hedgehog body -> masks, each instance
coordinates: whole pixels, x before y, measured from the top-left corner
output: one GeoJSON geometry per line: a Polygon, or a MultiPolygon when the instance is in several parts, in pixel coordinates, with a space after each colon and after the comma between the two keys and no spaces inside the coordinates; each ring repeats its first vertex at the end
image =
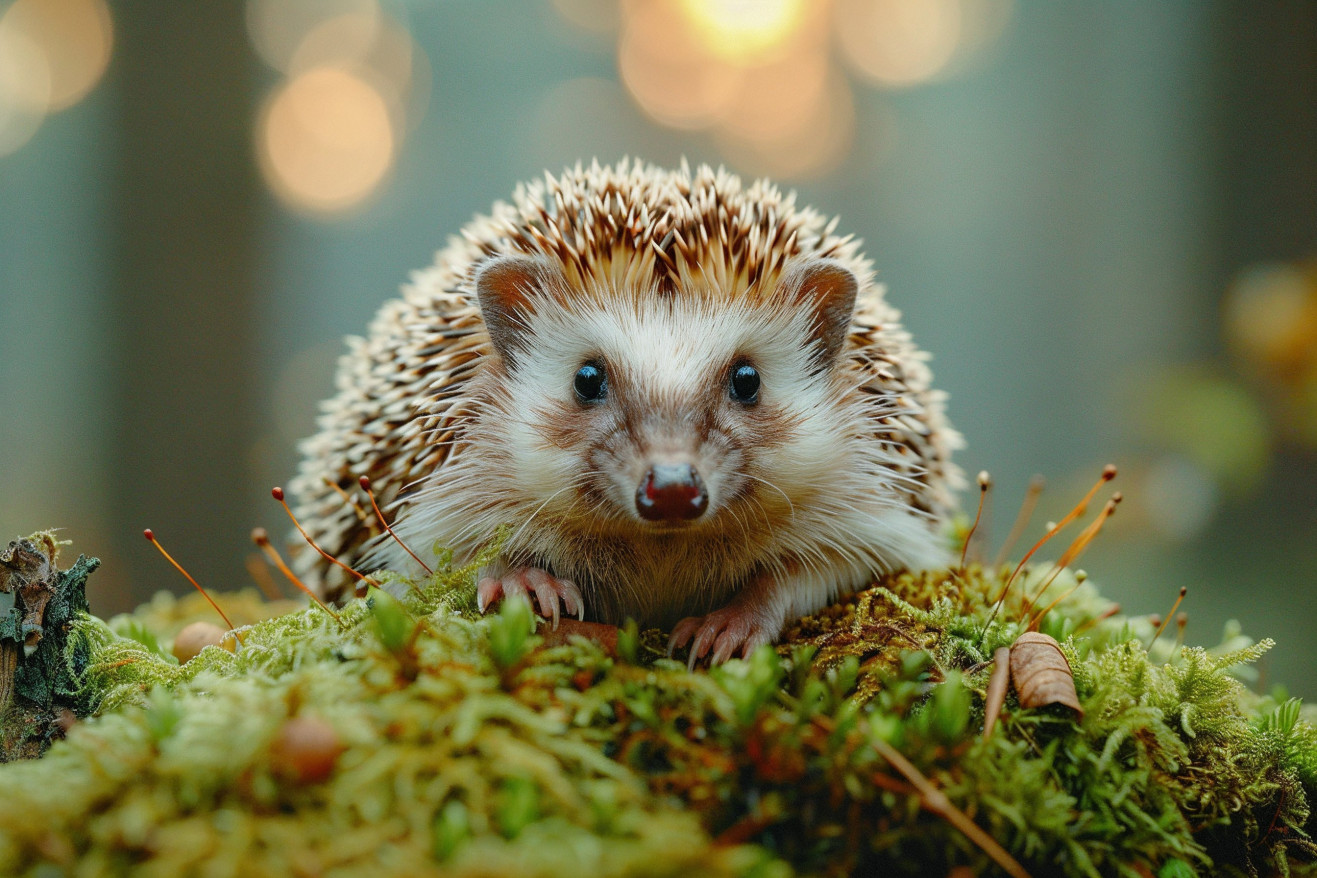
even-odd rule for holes
{"type": "MultiPolygon", "coordinates": [[[[366,339],[352,339],[339,367],[336,396],[326,402],[292,489],[304,525],[321,546],[355,567],[420,571],[396,541],[387,540],[342,497],[368,475],[401,540],[426,560],[442,547],[469,558],[504,524],[513,526],[501,558],[481,575],[481,600],[525,590],[555,619],[560,607],[603,621],[674,625],[674,639],[718,660],[775,638],[785,622],[865,583],[876,573],[945,562],[943,526],[959,476],[949,457],[959,438],[946,421],[925,360],[886,303],[857,242],[765,181],[744,186],[736,176],[705,167],[668,172],[637,162],[580,168],[519,188],[512,199],[473,221],[377,315],[366,339]]],[[[327,597],[342,598],[351,586],[343,574],[304,551],[298,564],[327,597]]]]}

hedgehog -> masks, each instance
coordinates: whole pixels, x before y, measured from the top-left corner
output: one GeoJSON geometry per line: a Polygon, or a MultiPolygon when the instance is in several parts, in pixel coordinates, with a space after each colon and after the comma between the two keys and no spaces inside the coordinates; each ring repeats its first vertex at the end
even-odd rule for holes
{"type": "MultiPolygon", "coordinates": [[[[307,533],[324,549],[358,571],[385,568],[416,576],[440,558],[470,559],[503,532],[498,558],[477,573],[477,599],[482,612],[505,598],[527,599],[556,627],[562,613],[616,625],[627,619],[671,631],[669,645],[716,664],[775,640],[786,624],[891,571],[947,563],[947,523],[961,479],[950,454],[962,441],[946,419],[944,394],[932,388],[927,358],[902,327],[855,239],[766,180],[744,185],[735,174],[705,166],[669,171],[635,160],[613,166],[579,166],[525,185],[470,223],[376,315],[366,338],[351,338],[337,370],[337,394],[325,402],[290,490],[307,533]],[[364,475],[370,480],[397,539],[344,499],[364,475]]],[[[352,593],[346,573],[304,550],[296,563],[323,596],[340,601],[352,593]]]]}

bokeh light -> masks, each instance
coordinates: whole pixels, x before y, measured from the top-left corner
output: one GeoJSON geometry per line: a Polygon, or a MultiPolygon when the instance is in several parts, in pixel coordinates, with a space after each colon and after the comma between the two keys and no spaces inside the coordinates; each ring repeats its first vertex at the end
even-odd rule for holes
{"type": "Polygon", "coordinates": [[[795,36],[806,17],[806,3],[802,0],[682,0],[679,9],[710,53],[735,63],[759,60],[780,51],[795,36]]]}
{"type": "Polygon", "coordinates": [[[1252,365],[1271,373],[1282,380],[1300,378],[1310,370],[1317,370],[1317,272],[1295,265],[1281,263],[1254,266],[1240,275],[1231,286],[1224,302],[1225,335],[1233,350],[1252,365]]]}
{"type": "Polygon", "coordinates": [[[780,140],[800,129],[805,118],[814,115],[817,107],[825,99],[831,70],[826,52],[822,50],[796,52],[774,61],[746,69],[739,82],[735,97],[719,119],[719,129],[733,136],[752,142],[780,140]]]}
{"type": "Polygon", "coordinates": [[[799,178],[824,172],[847,154],[854,136],[854,104],[847,79],[831,66],[825,5],[796,2],[696,2],[689,0],[626,3],[619,46],[619,67],[624,85],[648,116],[669,127],[712,131],[719,147],[747,173],[799,178]]]}
{"type": "Polygon", "coordinates": [[[716,133],[716,140],[723,151],[749,173],[796,179],[819,175],[837,166],[848,154],[853,143],[855,117],[854,104],[849,84],[838,71],[825,68],[816,93],[809,92],[809,79],[789,86],[770,78],[755,81],[755,87],[742,90],[737,105],[748,112],[730,115],[716,133]],[[781,86],[784,97],[792,96],[801,103],[798,110],[777,112],[772,107],[775,84],[781,86]],[[749,108],[762,105],[764,113],[755,120],[749,108]]]}
{"type": "MultiPolygon", "coordinates": [[[[716,145],[746,172],[799,179],[833,170],[849,154],[856,136],[855,104],[848,79],[837,70],[833,55],[841,56],[867,82],[889,88],[907,87],[962,71],[999,40],[1012,14],[1014,0],[837,0],[833,3],[809,3],[802,0],[633,0],[623,3],[617,61],[622,81],[635,101],[650,118],[668,127],[713,132],[716,145]]],[[[554,0],[560,15],[584,27],[586,19],[594,20],[589,0],[554,0]]]]}
{"type": "Polygon", "coordinates": [[[113,44],[113,27],[109,9],[102,0],[16,0],[0,16],[0,156],[16,151],[36,134],[45,116],[75,104],[99,82],[108,64],[113,44]]]}
{"type": "Polygon", "coordinates": [[[1191,462],[1224,491],[1246,493],[1256,488],[1265,474],[1271,459],[1271,435],[1265,412],[1257,399],[1240,383],[1210,368],[1185,366],[1140,375],[1137,414],[1141,432],[1158,447],[1179,455],[1191,462]]]}
{"type": "Polygon", "coordinates": [[[294,59],[307,36],[323,23],[344,18],[358,22],[365,21],[379,22],[382,14],[377,0],[248,0],[246,8],[247,25],[250,42],[262,59],[273,68],[285,73],[291,71],[294,59]]]}
{"type": "MultiPolygon", "coordinates": [[[[292,74],[327,64],[352,62],[365,63],[379,40],[384,25],[380,15],[376,12],[353,12],[322,20],[312,27],[298,43],[288,60],[287,72],[292,74]]],[[[403,63],[409,69],[410,61],[404,57],[403,63]]]]}
{"type": "Polygon", "coordinates": [[[41,126],[45,116],[45,109],[49,104],[52,86],[50,66],[46,55],[30,36],[17,28],[4,26],[5,21],[0,18],[0,156],[15,152],[30,140],[41,126]]]}
{"type": "Polygon", "coordinates": [[[394,114],[382,90],[357,71],[342,67],[324,66],[300,73],[274,94],[263,113],[259,133],[261,165],[272,188],[290,205],[313,212],[338,212],[359,203],[377,189],[392,166],[395,157],[394,114]]]}
{"type": "Polygon", "coordinates": [[[708,127],[716,122],[737,91],[741,72],[730,62],[712,55],[687,18],[679,14],[681,4],[668,0],[626,4],[618,57],[620,74],[624,84],[645,112],[659,122],[673,127],[696,129],[708,127]]]}
{"type": "MultiPolygon", "coordinates": [[[[309,31],[293,53],[288,71],[292,76],[322,66],[346,67],[369,72],[372,84],[380,90],[391,106],[400,110],[409,124],[414,124],[422,116],[428,88],[428,69],[423,54],[406,29],[389,18],[353,13],[322,21],[309,31]]],[[[403,119],[396,119],[401,131],[403,119]]]]}
{"type": "Polygon", "coordinates": [[[887,86],[904,86],[923,82],[942,72],[946,68],[956,52],[962,34],[962,8],[959,0],[836,0],[835,19],[837,37],[845,58],[861,76],[887,86]]]}
{"type": "Polygon", "coordinates": [[[1259,384],[1282,437],[1317,449],[1317,263],[1268,263],[1252,266],[1239,275],[1228,290],[1223,304],[1224,331],[1227,344],[1245,372],[1259,384]]]}
{"type": "Polygon", "coordinates": [[[378,190],[395,162],[405,132],[423,116],[429,83],[429,66],[408,30],[383,12],[377,0],[247,0],[248,37],[265,61],[288,76],[268,100],[257,131],[259,160],[271,189],[291,207],[325,217],[353,208],[378,190]]]}
{"type": "Polygon", "coordinates": [[[47,71],[34,70],[32,78],[6,76],[2,86],[12,101],[23,103],[30,109],[54,112],[75,104],[97,84],[108,65],[113,43],[113,30],[110,12],[103,0],[16,0],[0,18],[0,33],[23,34],[45,57],[47,71]]]}

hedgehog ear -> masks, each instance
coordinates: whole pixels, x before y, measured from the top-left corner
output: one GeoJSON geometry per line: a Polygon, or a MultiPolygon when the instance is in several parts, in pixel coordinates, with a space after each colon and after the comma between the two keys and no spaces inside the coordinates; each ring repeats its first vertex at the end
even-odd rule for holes
{"type": "Polygon", "coordinates": [[[512,364],[524,346],[521,340],[527,328],[528,312],[533,312],[535,300],[551,296],[554,290],[561,285],[561,273],[545,259],[523,255],[507,255],[489,260],[480,267],[475,278],[475,285],[482,316],[494,347],[505,360],[512,364]]]}
{"type": "Polygon", "coordinates": [[[804,262],[785,273],[779,285],[792,305],[810,308],[814,311],[813,339],[819,343],[818,363],[821,368],[830,365],[844,346],[851,325],[858,289],[858,281],[853,272],[836,259],[816,258],[804,262]]]}

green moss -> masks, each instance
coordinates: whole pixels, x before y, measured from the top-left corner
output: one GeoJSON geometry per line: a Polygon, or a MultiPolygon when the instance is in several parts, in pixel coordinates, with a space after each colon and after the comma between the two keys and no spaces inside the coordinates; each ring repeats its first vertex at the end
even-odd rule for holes
{"type": "Polygon", "coordinates": [[[1034,607],[1078,585],[1040,624],[1063,643],[1084,711],[1082,719],[1061,707],[1022,709],[1011,694],[991,736],[981,734],[990,658],[1023,631],[1024,599],[1050,571],[1030,570],[986,628],[1004,573],[978,570],[895,576],[791,628],[779,649],[694,674],[658,652],[659,633],[622,631],[615,656],[588,639],[547,646],[521,604],[484,619],[473,610],[469,569],[444,571],[394,600],[377,591],[342,608],[340,622],[313,606],[250,624],[235,655],[212,646],[183,666],[170,659],[166,644],[198,605],[164,600],[110,623],[82,615],[70,629],[70,643],[87,661],[78,694],[100,710],[38,761],[0,766],[0,874],[413,875],[632,875],[945,874],[956,865],[987,873],[1001,862],[952,823],[948,808],[973,820],[1034,875],[1162,875],[1308,873],[1316,851],[1310,804],[1317,793],[1317,734],[1295,701],[1250,694],[1235,674],[1269,647],[1230,636],[1223,651],[1161,643],[1150,653],[1147,621],[1113,616],[1093,587],[1063,572],[1034,607]],[[279,735],[291,717],[313,717],[330,725],[344,747],[324,781],[299,774],[279,735]],[[913,765],[914,778],[884,754],[893,748],[913,765]]]}

